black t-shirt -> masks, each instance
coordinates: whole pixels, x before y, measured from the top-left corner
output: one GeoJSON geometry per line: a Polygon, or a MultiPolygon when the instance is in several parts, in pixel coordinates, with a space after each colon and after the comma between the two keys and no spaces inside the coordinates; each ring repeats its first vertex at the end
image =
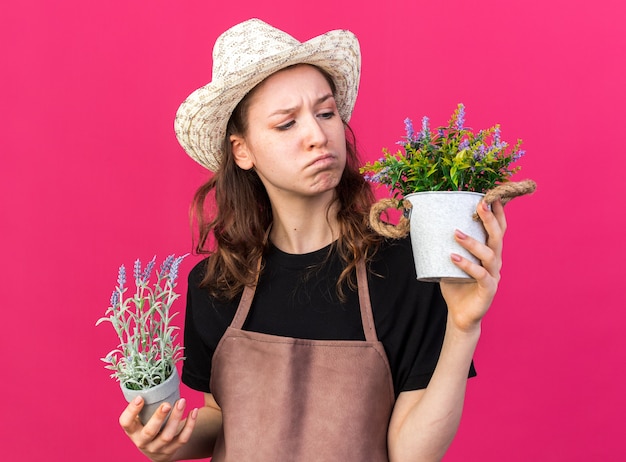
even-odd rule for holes
{"type": "MultiPolygon", "coordinates": [[[[403,391],[426,388],[437,363],[445,332],[447,309],[438,284],[417,282],[410,239],[385,240],[369,265],[368,278],[373,315],[378,338],[383,344],[389,360],[396,395],[403,391]]],[[[242,328],[247,330],[288,337],[327,340],[364,340],[357,292],[345,287],[346,302],[341,303],[336,291],[336,282],[342,270],[342,262],[334,251],[328,259],[330,246],[315,252],[299,255],[287,254],[272,246],[267,256],[248,318],[242,328]]],[[[182,379],[190,388],[209,393],[212,356],[222,336],[234,317],[240,297],[228,302],[217,300],[198,286],[203,276],[206,259],[194,266],[189,275],[185,329],[185,357],[182,379]]],[[[472,367],[469,376],[476,375],[472,367]]]]}

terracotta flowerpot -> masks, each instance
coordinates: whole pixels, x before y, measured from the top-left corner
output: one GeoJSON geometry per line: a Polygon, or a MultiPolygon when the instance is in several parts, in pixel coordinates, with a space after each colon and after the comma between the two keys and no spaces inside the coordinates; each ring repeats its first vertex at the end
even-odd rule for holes
{"type": "Polygon", "coordinates": [[[121,385],[124,396],[129,403],[138,396],[142,396],[144,400],[144,406],[139,415],[140,421],[145,425],[162,403],[167,402],[173,407],[175,403],[180,397],[180,378],[175,366],[173,373],[162,383],[154,387],[144,390],[130,390],[121,385]]]}
{"type": "Polygon", "coordinates": [[[450,257],[451,253],[456,253],[479,264],[479,261],[457,243],[454,238],[454,231],[458,229],[482,242],[486,242],[487,235],[481,221],[472,219],[477,206],[485,194],[463,191],[437,191],[415,193],[404,196],[412,205],[410,212],[410,235],[414,254],[417,277],[420,281],[438,282],[442,280],[453,282],[470,282],[474,281],[469,275],[454,265],[450,257]]]}

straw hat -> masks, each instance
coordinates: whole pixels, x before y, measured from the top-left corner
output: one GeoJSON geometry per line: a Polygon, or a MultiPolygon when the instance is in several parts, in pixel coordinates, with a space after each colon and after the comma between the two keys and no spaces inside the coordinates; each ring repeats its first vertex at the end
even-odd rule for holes
{"type": "Polygon", "coordinates": [[[213,80],[208,84],[196,90],[182,103],[177,112],[174,127],[178,140],[186,152],[197,162],[212,171],[216,171],[220,165],[222,145],[226,132],[227,123],[235,107],[249,91],[270,75],[289,66],[302,63],[312,64],[321,68],[330,75],[335,84],[338,110],[343,121],[348,123],[354,106],[358,89],[360,72],[360,50],[358,41],[352,33],[346,30],[334,30],[302,43],[284,32],[258,19],[250,19],[227,30],[217,39],[213,51],[213,80]]]}

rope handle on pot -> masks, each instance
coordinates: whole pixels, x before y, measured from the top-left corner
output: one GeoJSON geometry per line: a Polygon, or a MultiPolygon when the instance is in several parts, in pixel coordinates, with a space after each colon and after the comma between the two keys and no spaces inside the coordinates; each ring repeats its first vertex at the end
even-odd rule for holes
{"type": "MultiPolygon", "coordinates": [[[[490,204],[499,199],[501,200],[502,205],[504,205],[516,197],[533,193],[536,189],[536,183],[532,180],[524,180],[519,182],[509,182],[501,184],[486,192],[483,201],[490,204]]],[[[478,214],[475,212],[473,216],[474,220],[479,220],[478,214]]]]}
{"type": "Polygon", "coordinates": [[[372,205],[369,216],[370,223],[370,227],[379,234],[389,238],[398,239],[408,235],[410,226],[409,212],[413,205],[406,199],[400,201],[395,199],[387,198],[379,201],[372,205]],[[381,219],[381,214],[390,208],[399,208],[400,204],[404,209],[404,213],[400,218],[397,225],[394,225],[381,219]]]}
{"type": "MultiPolygon", "coordinates": [[[[370,223],[370,227],[379,234],[386,237],[396,239],[404,237],[409,234],[410,224],[410,211],[412,207],[411,203],[407,199],[399,200],[387,198],[380,200],[371,206],[369,217],[370,223]],[[400,206],[404,209],[404,213],[399,219],[398,223],[394,225],[381,219],[381,215],[389,208],[400,208],[400,206]]],[[[519,182],[509,182],[499,185],[485,193],[484,201],[490,204],[500,199],[503,205],[516,197],[532,193],[536,190],[536,183],[532,180],[524,180],[519,182]]],[[[474,212],[473,219],[479,220],[478,214],[474,212]]]]}

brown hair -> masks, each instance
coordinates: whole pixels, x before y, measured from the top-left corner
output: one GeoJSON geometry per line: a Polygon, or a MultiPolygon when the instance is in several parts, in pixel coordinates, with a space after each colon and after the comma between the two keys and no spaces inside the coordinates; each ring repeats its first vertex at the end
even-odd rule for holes
{"type": "MultiPolygon", "coordinates": [[[[207,288],[212,295],[220,298],[233,299],[246,285],[254,283],[257,272],[258,263],[269,245],[265,235],[272,222],[272,210],[266,190],[254,169],[244,170],[236,166],[229,139],[232,134],[245,134],[247,129],[247,115],[252,91],[240,102],[231,115],[223,144],[221,164],[212,178],[198,189],[194,197],[192,208],[192,217],[197,223],[199,236],[195,251],[201,254],[209,254],[205,273],[201,286],[207,288]]],[[[339,238],[333,245],[346,265],[336,284],[339,298],[344,299],[344,283],[353,290],[356,286],[355,269],[358,261],[365,260],[374,253],[382,238],[368,227],[369,210],[375,199],[371,188],[359,172],[359,162],[354,134],[350,127],[345,123],[347,157],[345,169],[336,190],[335,200],[339,203],[337,218],[339,225],[339,238]]],[[[329,76],[320,69],[328,81],[334,94],[335,88],[329,76]]]]}

